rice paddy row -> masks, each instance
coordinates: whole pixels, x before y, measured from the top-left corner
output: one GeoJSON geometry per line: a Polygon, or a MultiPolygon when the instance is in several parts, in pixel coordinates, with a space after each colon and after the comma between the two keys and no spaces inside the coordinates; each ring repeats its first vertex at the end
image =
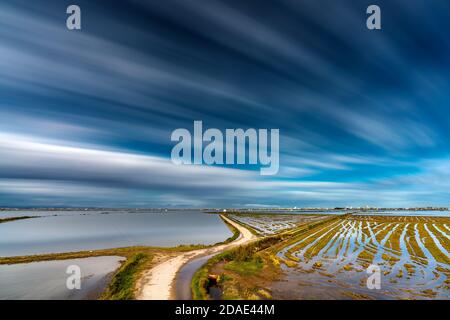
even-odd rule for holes
{"type": "Polygon", "coordinates": [[[421,298],[432,297],[450,299],[450,217],[407,217],[399,216],[391,217],[381,216],[353,215],[326,224],[288,241],[277,254],[291,280],[296,279],[300,282],[308,278],[320,283],[332,283],[338,288],[352,288],[351,292],[357,292],[376,297],[393,298],[421,298]],[[366,285],[367,269],[370,265],[377,265],[382,271],[382,288],[378,291],[369,290],[366,285]]]}
{"type": "Polygon", "coordinates": [[[270,215],[262,214],[231,214],[230,218],[247,226],[251,227],[251,229],[255,230],[257,234],[263,236],[267,236],[298,227],[298,226],[317,221],[325,219],[328,216],[324,215],[292,215],[274,214],[270,215]]]}

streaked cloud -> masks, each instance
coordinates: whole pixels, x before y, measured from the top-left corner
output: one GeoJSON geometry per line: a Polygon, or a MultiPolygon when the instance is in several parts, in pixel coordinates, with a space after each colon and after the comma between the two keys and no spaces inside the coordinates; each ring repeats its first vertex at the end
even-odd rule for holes
{"type": "Polygon", "coordinates": [[[369,33],[364,24],[365,4],[352,1],[268,1],[263,4],[234,0],[167,1],[163,2],[134,0],[109,3],[83,0],[77,1],[84,11],[82,32],[70,32],[64,27],[65,7],[58,1],[4,0],[0,6],[0,205],[12,205],[191,206],[362,205],[401,205],[424,204],[448,205],[445,181],[450,153],[448,118],[450,114],[450,42],[446,33],[450,19],[447,0],[437,0],[430,4],[418,0],[380,1],[383,13],[383,32],[369,33]],[[280,170],[278,176],[262,178],[251,166],[235,167],[174,166],[170,161],[170,133],[177,128],[192,129],[193,120],[202,120],[205,128],[280,128],[280,170]]]}

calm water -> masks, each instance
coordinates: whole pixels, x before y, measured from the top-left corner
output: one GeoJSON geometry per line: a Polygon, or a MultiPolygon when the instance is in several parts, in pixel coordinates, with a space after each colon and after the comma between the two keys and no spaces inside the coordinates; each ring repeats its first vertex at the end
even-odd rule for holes
{"type": "Polygon", "coordinates": [[[70,300],[74,299],[78,300],[83,299],[96,299],[103,291],[107,284],[112,273],[120,266],[120,261],[125,258],[110,256],[112,257],[96,257],[56,261],[36,262],[24,264],[6,265],[0,265],[0,300],[11,300],[26,299],[30,300],[41,299],[49,300],[56,299],[70,300]],[[66,273],[67,268],[72,265],[76,265],[80,267],[81,273],[81,289],[68,290],[65,283],[70,275],[66,273]]]}
{"type": "MultiPolygon", "coordinates": [[[[44,213],[41,217],[4,223],[0,224],[0,256],[11,256],[98,249],[139,245],[164,246],[175,246],[181,244],[211,244],[222,241],[231,236],[231,232],[222,221],[218,215],[204,213],[192,210],[152,212],[106,211],[89,211],[85,212],[63,211],[57,212],[53,211],[44,213]]],[[[23,212],[14,212],[15,216],[39,215],[35,212],[21,211],[23,212]]],[[[0,217],[3,217],[4,212],[0,212],[0,217]]]]}

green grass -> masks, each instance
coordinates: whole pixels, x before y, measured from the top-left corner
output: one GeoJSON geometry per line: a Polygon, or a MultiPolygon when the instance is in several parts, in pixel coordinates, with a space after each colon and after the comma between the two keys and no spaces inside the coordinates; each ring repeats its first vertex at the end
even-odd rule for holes
{"type": "Polygon", "coordinates": [[[262,269],[263,267],[263,261],[259,258],[254,258],[248,261],[232,261],[226,264],[224,267],[226,270],[233,271],[243,276],[250,276],[258,274],[262,269]]]}
{"type": "Polygon", "coordinates": [[[191,285],[192,291],[192,298],[195,300],[205,300],[209,299],[209,297],[206,289],[208,285],[209,281],[208,276],[208,272],[209,266],[206,265],[197,270],[192,279],[191,285]]]}
{"type": "Polygon", "coordinates": [[[147,254],[139,253],[133,256],[126,261],[119,269],[115,274],[112,279],[109,285],[101,297],[102,300],[130,300],[135,299],[135,284],[140,272],[144,269],[145,265],[151,260],[151,256],[147,254]]]}

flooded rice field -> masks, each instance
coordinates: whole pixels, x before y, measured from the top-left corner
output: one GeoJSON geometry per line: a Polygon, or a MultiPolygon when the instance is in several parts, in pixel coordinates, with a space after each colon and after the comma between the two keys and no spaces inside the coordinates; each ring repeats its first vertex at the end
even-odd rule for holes
{"type": "Polygon", "coordinates": [[[324,215],[301,215],[263,214],[241,214],[239,215],[235,214],[230,216],[231,218],[248,226],[249,226],[259,234],[267,236],[267,235],[271,235],[290,229],[294,228],[303,224],[312,222],[320,220],[328,217],[324,215]]]}
{"type": "Polygon", "coordinates": [[[273,285],[274,298],[302,299],[306,298],[331,299],[359,298],[394,299],[402,298],[407,299],[450,299],[450,217],[384,216],[355,215],[340,218],[326,223],[290,240],[277,254],[287,277],[273,285]],[[368,289],[367,284],[368,275],[367,268],[372,265],[378,266],[381,271],[380,275],[381,289],[368,289]]]}

